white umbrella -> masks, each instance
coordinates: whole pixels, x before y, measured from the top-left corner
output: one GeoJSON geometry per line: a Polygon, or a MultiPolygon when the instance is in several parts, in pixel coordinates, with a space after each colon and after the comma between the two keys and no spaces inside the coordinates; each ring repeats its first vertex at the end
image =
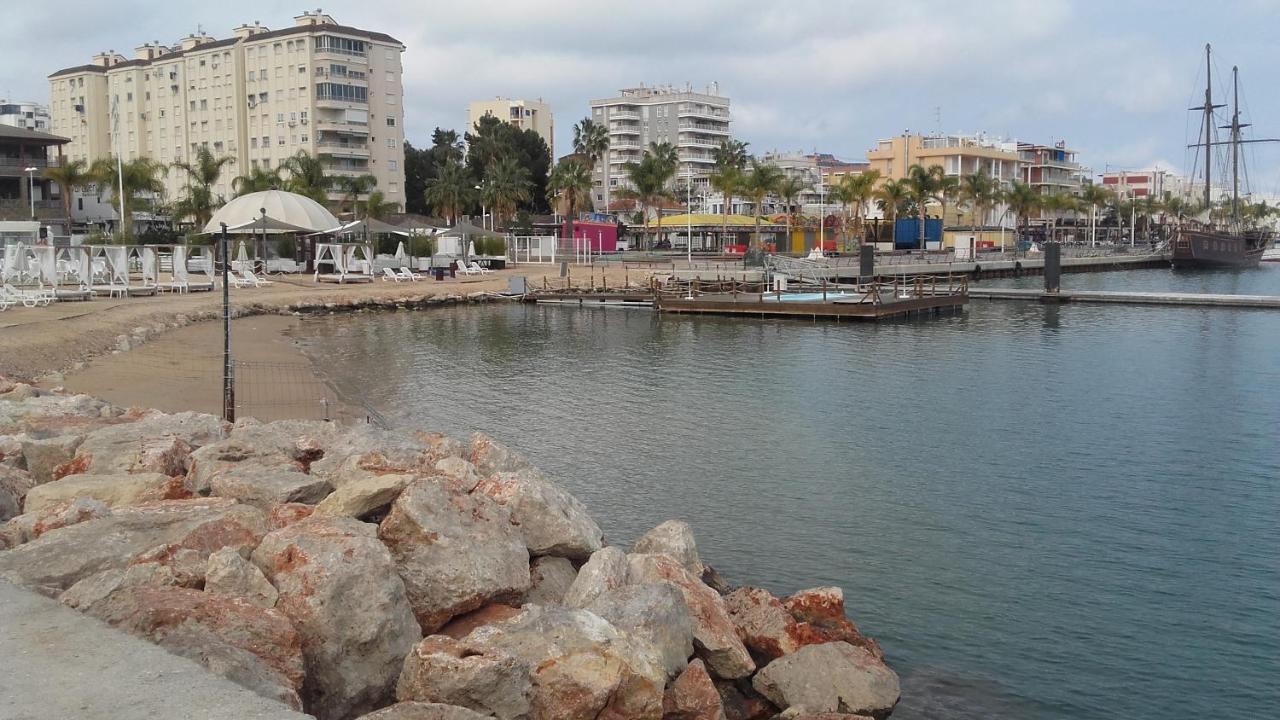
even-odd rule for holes
{"type": "Polygon", "coordinates": [[[238,245],[236,256],[233,267],[238,270],[244,270],[248,268],[249,264],[245,242],[241,240],[238,245]]]}
{"type": "Polygon", "coordinates": [[[476,248],[474,242],[475,241],[471,241],[468,246],[467,257],[474,257],[476,253],[476,248]]]}
{"type": "Polygon", "coordinates": [[[394,256],[396,260],[403,262],[406,258],[406,252],[404,242],[400,241],[397,246],[394,256]]]}

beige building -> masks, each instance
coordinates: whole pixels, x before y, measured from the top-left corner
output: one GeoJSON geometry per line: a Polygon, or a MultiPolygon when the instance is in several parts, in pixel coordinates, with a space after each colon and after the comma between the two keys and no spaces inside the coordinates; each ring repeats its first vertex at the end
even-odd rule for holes
{"type": "Polygon", "coordinates": [[[490,115],[522,129],[534,130],[547,143],[551,157],[555,159],[554,139],[554,122],[551,107],[540,99],[535,101],[497,97],[492,100],[474,101],[469,104],[467,130],[471,131],[480,118],[486,115],[490,115]]]}
{"type": "MultiPolygon", "coordinates": [[[[880,173],[881,182],[906,178],[910,166],[918,164],[924,167],[941,167],[946,175],[957,177],[980,171],[985,173],[1003,186],[1014,180],[1021,179],[1021,160],[1018,143],[984,135],[940,135],[926,136],[905,134],[879,141],[867,154],[869,166],[880,173]]],[[[966,214],[963,218],[958,202],[948,206],[944,226],[972,221],[966,214]]],[[[991,209],[989,217],[981,219],[979,224],[992,225],[999,222],[1004,213],[1004,206],[999,206],[991,209]]]]}
{"type": "MultiPolygon", "coordinates": [[[[404,207],[402,43],[388,35],[341,25],[319,10],[298,15],[293,26],[272,31],[258,23],[236,27],[232,37],[219,40],[205,34],[189,35],[171,47],[154,41],[137,47],[131,60],[111,50],[95,55],[89,64],[57,71],[50,76],[51,131],[71,139],[64,152],[68,159],[96,160],[120,153],[125,160],[144,156],[164,164],[192,160],[198,147],[235,158],[214,189],[215,194],[232,197],[232,179],[257,167],[273,168],[300,150],[322,158],[331,176],[372,175],[388,201],[404,207]]],[[[164,179],[169,199],[181,197],[186,180],[181,171],[170,169],[164,179]]]]}
{"type": "Polygon", "coordinates": [[[606,201],[616,197],[616,190],[629,186],[624,169],[626,163],[639,160],[650,143],[670,142],[677,150],[679,160],[676,181],[692,174],[694,193],[702,197],[709,194],[708,178],[714,166],[714,150],[730,137],[730,98],[720,95],[718,85],[712,85],[703,92],[694,92],[691,87],[675,88],[670,86],[629,88],[621,90],[617,97],[591,101],[591,119],[608,129],[610,144],[607,156],[598,163],[593,173],[593,198],[597,207],[604,207],[606,201]]]}

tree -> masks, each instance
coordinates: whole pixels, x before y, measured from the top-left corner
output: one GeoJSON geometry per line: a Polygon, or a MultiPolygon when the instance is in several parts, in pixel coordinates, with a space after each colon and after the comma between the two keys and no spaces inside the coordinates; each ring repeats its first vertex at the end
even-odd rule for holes
{"type": "Polygon", "coordinates": [[[529,201],[531,193],[534,189],[534,184],[530,179],[528,169],[518,163],[516,159],[511,157],[504,157],[489,166],[484,179],[488,198],[493,207],[495,220],[494,227],[504,218],[513,217],[520,204],[529,201]]]}
{"type": "Polygon", "coordinates": [[[921,250],[925,250],[925,223],[927,215],[927,205],[936,199],[936,195],[940,189],[939,174],[931,169],[915,163],[910,167],[905,181],[916,210],[918,223],[917,238],[921,250]]]}
{"type": "Polygon", "coordinates": [[[755,224],[753,240],[753,247],[757,249],[761,248],[760,225],[760,216],[763,210],[764,198],[771,194],[776,194],[784,178],[783,172],[775,165],[760,162],[753,158],[751,162],[751,171],[746,175],[743,185],[744,192],[752,199],[755,211],[755,224]]]}
{"type": "Polygon", "coordinates": [[[328,205],[328,194],[334,185],[334,180],[327,175],[323,162],[319,158],[309,155],[305,150],[299,150],[296,154],[284,160],[279,169],[289,175],[284,185],[287,191],[306,196],[323,205],[328,205]]]}
{"type": "Polygon", "coordinates": [[[340,212],[345,212],[348,203],[350,203],[351,212],[354,220],[359,208],[359,199],[361,195],[366,195],[376,187],[377,181],[374,176],[366,174],[358,176],[338,176],[333,179],[334,189],[341,193],[343,197],[340,206],[340,212]]]}
{"type": "Polygon", "coordinates": [[[235,177],[232,181],[232,188],[238,198],[249,193],[278,189],[284,185],[279,170],[265,167],[253,167],[248,174],[235,177]]]}
{"type": "Polygon", "coordinates": [[[621,190],[619,196],[634,200],[639,206],[644,233],[647,237],[649,208],[666,199],[670,198],[671,194],[667,187],[667,169],[651,154],[646,152],[639,162],[628,162],[623,167],[630,186],[621,190]]]}
{"type": "Polygon", "coordinates": [[[746,150],[748,143],[732,139],[725,139],[713,152],[714,168],[709,178],[710,186],[723,195],[722,217],[722,240],[727,234],[727,220],[733,196],[740,191],[745,178],[744,171],[748,158],[746,150]]]}
{"type": "Polygon", "coordinates": [[[397,207],[397,203],[386,200],[384,195],[381,191],[375,190],[369,193],[364,204],[365,208],[364,215],[367,218],[382,220],[395,211],[397,207]]]}
{"type": "MultiPolygon", "coordinates": [[[[607,154],[610,142],[607,128],[587,117],[575,124],[573,128],[573,142],[574,152],[586,159],[586,165],[589,181],[596,164],[607,154]]],[[[605,211],[610,211],[606,206],[605,211]]]]}
{"type": "Polygon", "coordinates": [[[460,162],[452,159],[436,169],[435,177],[428,180],[424,193],[424,200],[433,212],[440,214],[452,224],[456,224],[459,216],[466,208],[475,202],[476,195],[474,187],[474,180],[460,162]]]}
{"type": "MultiPolygon", "coordinates": [[[[776,193],[784,201],[786,208],[786,242],[790,243],[793,212],[796,198],[801,194],[813,186],[794,176],[785,176],[779,180],[776,189],[776,193]]],[[[820,218],[821,223],[825,218],[820,218]]]]}
{"type": "Polygon", "coordinates": [[[523,169],[529,185],[525,198],[518,203],[528,203],[530,209],[536,212],[544,212],[549,209],[546,199],[546,184],[551,162],[550,151],[545,141],[534,130],[523,130],[487,114],[477,122],[473,131],[466,134],[467,154],[464,162],[474,178],[488,178],[491,167],[507,159],[523,169]]]}
{"type": "Polygon", "coordinates": [[[568,237],[573,239],[573,226],[577,209],[590,199],[592,188],[591,170],[578,158],[569,158],[558,163],[549,176],[547,189],[549,201],[555,206],[563,208],[566,219],[568,237]]]}
{"type": "Polygon", "coordinates": [[[72,209],[72,196],[75,191],[80,190],[95,182],[95,178],[84,159],[76,159],[59,166],[53,166],[46,168],[43,174],[45,178],[54,182],[59,186],[65,216],[70,224],[72,209]]]}
{"type": "Polygon", "coordinates": [[[404,159],[406,212],[424,215],[430,211],[425,199],[425,194],[427,183],[433,176],[434,170],[430,150],[415,148],[407,139],[403,145],[404,159]]]}
{"type": "Polygon", "coordinates": [[[673,144],[665,142],[651,142],[646,152],[654,158],[667,181],[673,177],[678,169],[679,160],[678,152],[673,144]]]}
{"type": "Polygon", "coordinates": [[[946,226],[946,213],[948,205],[958,200],[960,188],[960,179],[955,176],[946,174],[941,166],[933,166],[929,169],[935,173],[936,191],[935,197],[941,205],[941,217],[943,226],[946,226]]]}
{"type": "Polygon", "coordinates": [[[898,216],[910,201],[911,190],[904,180],[891,179],[884,182],[875,192],[877,206],[886,217],[892,233],[895,227],[895,222],[898,216]]]}
{"type": "Polygon", "coordinates": [[[1028,184],[1020,181],[1014,180],[1004,192],[1002,199],[1014,216],[1016,233],[1020,241],[1024,233],[1025,226],[1031,215],[1042,203],[1042,197],[1028,184]]]}
{"type": "Polygon", "coordinates": [[[971,214],[971,225],[975,231],[986,224],[990,209],[996,200],[998,193],[997,185],[993,178],[984,171],[979,170],[962,176],[959,181],[958,197],[961,203],[967,206],[971,214]]]}
{"type": "Polygon", "coordinates": [[[1090,183],[1084,186],[1081,191],[1080,199],[1084,206],[1088,207],[1090,214],[1090,245],[1093,246],[1096,242],[1096,217],[1098,210],[1107,205],[1111,199],[1112,193],[1103,186],[1090,183]]]}
{"type": "Polygon", "coordinates": [[[110,187],[114,196],[123,184],[123,193],[124,215],[121,219],[121,240],[133,236],[133,214],[143,195],[159,196],[164,192],[164,185],[160,177],[163,166],[145,157],[136,158],[121,164],[117,173],[117,163],[114,157],[98,159],[92,164],[90,172],[97,182],[110,187]]]}
{"type": "Polygon", "coordinates": [[[185,196],[174,205],[174,216],[178,218],[192,217],[197,228],[202,229],[212,216],[214,210],[226,201],[222,197],[214,198],[213,187],[218,181],[225,166],[235,162],[235,157],[228,155],[215,157],[206,145],[202,145],[197,148],[194,162],[173,162],[171,167],[181,170],[186,176],[187,182],[184,188],[185,196]]]}
{"type": "MultiPolygon", "coordinates": [[[[881,176],[879,170],[868,170],[860,174],[843,176],[832,190],[832,196],[844,206],[846,217],[849,205],[853,207],[855,223],[860,233],[860,242],[864,239],[861,234],[863,213],[866,207],[875,196],[875,186],[881,176]]],[[[847,228],[845,241],[847,245],[847,228]]]]}

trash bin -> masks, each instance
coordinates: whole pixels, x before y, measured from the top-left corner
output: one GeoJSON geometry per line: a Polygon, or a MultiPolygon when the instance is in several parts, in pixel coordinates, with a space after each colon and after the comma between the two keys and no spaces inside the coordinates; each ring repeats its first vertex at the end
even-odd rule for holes
{"type": "Polygon", "coordinates": [[[443,281],[444,277],[445,267],[435,267],[430,269],[434,275],[436,281],[443,281]]]}

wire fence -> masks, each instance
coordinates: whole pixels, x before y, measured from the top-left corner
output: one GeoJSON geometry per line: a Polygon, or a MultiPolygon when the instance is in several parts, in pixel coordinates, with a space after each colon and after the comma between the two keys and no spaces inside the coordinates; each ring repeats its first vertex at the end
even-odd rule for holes
{"type": "Polygon", "coordinates": [[[265,421],[283,419],[331,420],[341,405],[339,398],[329,385],[317,376],[313,368],[308,363],[287,363],[234,361],[235,402],[237,417],[249,416],[265,421]]]}

